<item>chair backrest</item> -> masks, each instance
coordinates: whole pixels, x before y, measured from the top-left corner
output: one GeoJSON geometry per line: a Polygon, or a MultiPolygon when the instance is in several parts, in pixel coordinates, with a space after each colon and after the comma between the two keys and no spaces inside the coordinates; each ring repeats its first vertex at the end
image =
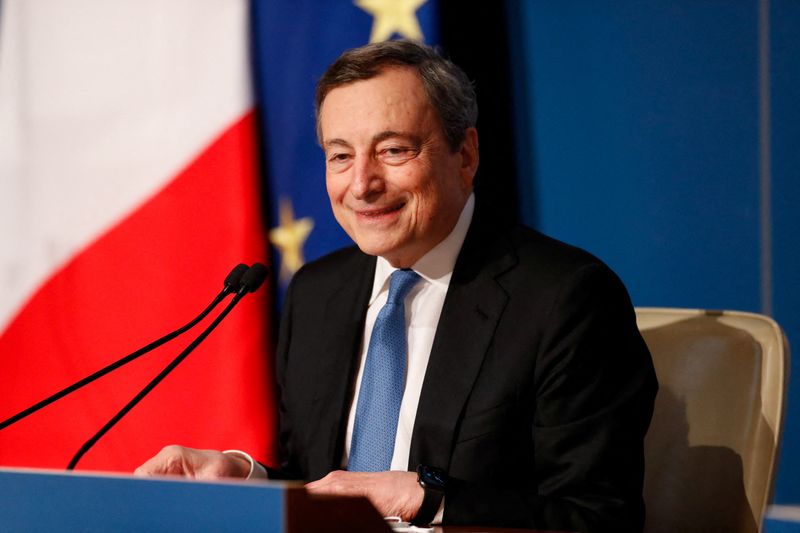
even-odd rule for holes
{"type": "Polygon", "coordinates": [[[636,308],[639,328],[652,354],[660,387],[656,400],[653,420],[645,442],[646,466],[644,495],[647,506],[646,532],[760,532],[764,512],[770,499],[782,427],[787,377],[788,344],[780,327],[769,317],[752,313],[653,308],[636,308]]]}

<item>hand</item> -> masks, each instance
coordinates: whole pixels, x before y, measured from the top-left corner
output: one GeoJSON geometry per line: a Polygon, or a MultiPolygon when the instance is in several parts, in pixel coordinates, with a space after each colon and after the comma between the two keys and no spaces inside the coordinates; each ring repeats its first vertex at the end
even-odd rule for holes
{"type": "Polygon", "coordinates": [[[305,487],[310,494],[323,495],[363,496],[368,498],[373,505],[384,516],[399,516],[405,521],[410,521],[417,513],[422,504],[424,493],[417,480],[417,474],[413,472],[390,471],[384,472],[363,472],[333,471],[322,479],[309,483],[305,487]]]}
{"type": "Polygon", "coordinates": [[[251,467],[246,460],[240,457],[212,450],[200,450],[174,445],[165,447],[156,455],[137,468],[134,472],[135,476],[176,475],[197,479],[216,479],[229,477],[246,478],[251,467]]]}

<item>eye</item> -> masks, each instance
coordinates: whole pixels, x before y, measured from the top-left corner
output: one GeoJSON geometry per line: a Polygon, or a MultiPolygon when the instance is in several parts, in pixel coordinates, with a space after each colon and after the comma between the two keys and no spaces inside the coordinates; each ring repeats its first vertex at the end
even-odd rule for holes
{"type": "Polygon", "coordinates": [[[326,161],[327,167],[331,172],[341,172],[345,170],[350,166],[352,159],[352,155],[346,152],[333,152],[329,154],[328,153],[326,161]]]}
{"type": "Polygon", "coordinates": [[[329,162],[342,162],[346,161],[349,157],[349,154],[343,153],[334,153],[329,156],[328,159],[329,162]]]}
{"type": "Polygon", "coordinates": [[[417,155],[418,151],[410,146],[396,145],[391,145],[380,149],[378,155],[380,159],[389,164],[401,164],[411,159],[417,155]]]}

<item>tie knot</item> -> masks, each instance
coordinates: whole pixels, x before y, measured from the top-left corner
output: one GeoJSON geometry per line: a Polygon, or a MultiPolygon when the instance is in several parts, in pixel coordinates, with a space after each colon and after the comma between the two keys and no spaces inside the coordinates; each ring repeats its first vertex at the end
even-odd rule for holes
{"type": "Polygon", "coordinates": [[[402,269],[394,272],[391,277],[387,304],[396,304],[402,302],[408,293],[420,279],[419,274],[409,269],[402,269]]]}

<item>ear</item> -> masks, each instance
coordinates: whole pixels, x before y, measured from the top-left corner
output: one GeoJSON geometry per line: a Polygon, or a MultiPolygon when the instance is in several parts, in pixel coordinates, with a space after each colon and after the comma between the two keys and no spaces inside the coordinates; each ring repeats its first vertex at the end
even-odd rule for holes
{"type": "Polygon", "coordinates": [[[460,173],[462,180],[464,186],[471,189],[473,184],[475,175],[477,171],[479,160],[478,134],[476,128],[470,127],[465,132],[465,138],[461,145],[459,152],[461,156],[461,164],[460,173]]]}

